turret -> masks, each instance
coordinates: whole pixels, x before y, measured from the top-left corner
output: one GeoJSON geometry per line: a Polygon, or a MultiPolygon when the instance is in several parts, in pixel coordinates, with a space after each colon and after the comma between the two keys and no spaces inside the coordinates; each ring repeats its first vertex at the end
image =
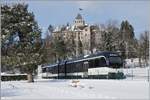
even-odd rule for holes
{"type": "Polygon", "coordinates": [[[77,27],[84,26],[85,24],[85,22],[82,17],[81,14],[78,14],[75,19],[74,22],[74,26],[77,27]]]}

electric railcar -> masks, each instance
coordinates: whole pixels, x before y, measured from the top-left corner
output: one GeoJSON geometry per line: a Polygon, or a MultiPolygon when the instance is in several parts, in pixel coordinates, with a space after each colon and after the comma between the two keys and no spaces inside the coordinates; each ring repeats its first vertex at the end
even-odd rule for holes
{"type": "Polygon", "coordinates": [[[42,67],[43,77],[48,78],[95,78],[100,76],[104,76],[108,75],[109,72],[118,72],[118,68],[119,69],[123,67],[123,61],[121,57],[117,53],[113,52],[102,52],[95,54],[80,58],[76,59],[68,60],[60,62],[55,64],[44,66],[42,67]]]}

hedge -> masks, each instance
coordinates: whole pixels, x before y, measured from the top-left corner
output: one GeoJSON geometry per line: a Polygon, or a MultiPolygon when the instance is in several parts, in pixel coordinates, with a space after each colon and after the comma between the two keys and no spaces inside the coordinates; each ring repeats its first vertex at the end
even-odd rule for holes
{"type": "Polygon", "coordinates": [[[27,75],[2,75],[1,77],[1,81],[14,81],[23,80],[27,80],[27,75]]]}

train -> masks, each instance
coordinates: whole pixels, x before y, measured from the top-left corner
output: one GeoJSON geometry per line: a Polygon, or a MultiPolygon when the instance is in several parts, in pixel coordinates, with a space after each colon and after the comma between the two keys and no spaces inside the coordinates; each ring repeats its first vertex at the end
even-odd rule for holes
{"type": "Polygon", "coordinates": [[[88,55],[81,57],[73,59],[67,60],[62,61],[54,64],[43,65],[42,68],[42,77],[45,78],[56,78],[60,79],[65,78],[69,79],[80,78],[93,78],[91,79],[100,78],[109,78],[107,77],[111,74],[115,74],[119,72],[121,72],[121,68],[123,67],[123,62],[124,62],[122,58],[118,53],[114,52],[108,52],[104,51],[106,52],[100,52],[90,55],[88,55]]]}

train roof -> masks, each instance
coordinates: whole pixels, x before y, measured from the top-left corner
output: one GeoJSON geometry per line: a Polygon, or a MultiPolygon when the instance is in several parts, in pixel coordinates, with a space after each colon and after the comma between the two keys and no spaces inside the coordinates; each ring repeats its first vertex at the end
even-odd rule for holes
{"type": "Polygon", "coordinates": [[[84,58],[83,56],[75,59],[69,60],[66,62],[70,63],[83,61],[94,58],[102,56],[106,57],[113,56],[119,56],[118,53],[114,52],[106,51],[102,51],[104,52],[98,52],[94,54],[88,55],[87,54],[84,58]]]}
{"type": "Polygon", "coordinates": [[[108,51],[101,51],[103,52],[98,52],[94,54],[90,55],[90,57],[103,55],[106,57],[111,56],[118,56],[120,55],[116,52],[108,51]]]}
{"type": "Polygon", "coordinates": [[[43,65],[43,67],[41,68],[53,67],[57,66],[59,64],[57,63],[53,64],[49,64],[43,65]]]}
{"type": "MultiPolygon", "coordinates": [[[[62,61],[59,63],[53,64],[49,64],[45,66],[46,67],[54,67],[58,65],[59,64],[60,65],[64,65],[66,62],[69,63],[79,62],[88,60],[89,59],[96,58],[98,56],[106,56],[104,57],[113,56],[119,56],[117,52],[105,51],[101,51],[103,52],[98,52],[94,54],[83,56],[78,57],[70,60],[66,60],[62,61]]],[[[44,68],[44,67],[43,67],[43,68],[44,68]]]]}

